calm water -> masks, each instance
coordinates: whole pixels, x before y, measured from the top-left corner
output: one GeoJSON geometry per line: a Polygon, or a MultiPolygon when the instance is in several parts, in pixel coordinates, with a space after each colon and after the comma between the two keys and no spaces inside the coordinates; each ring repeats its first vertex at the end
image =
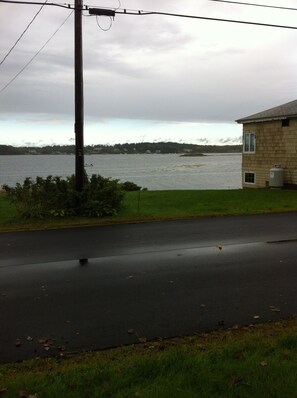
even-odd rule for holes
{"type": "MultiPolygon", "coordinates": [[[[94,165],[85,168],[89,174],[100,174],[105,177],[117,178],[123,181],[131,181],[143,187],[153,190],[186,189],[234,189],[241,188],[241,154],[215,154],[202,157],[182,157],[176,154],[163,155],[159,154],[147,154],[143,155],[93,155],[85,156],[86,165],[94,165]]],[[[75,160],[73,155],[18,155],[16,156],[0,156],[0,186],[6,184],[13,186],[18,182],[22,182],[27,177],[35,178],[36,176],[45,177],[49,175],[65,177],[74,174],[75,160]]]]}

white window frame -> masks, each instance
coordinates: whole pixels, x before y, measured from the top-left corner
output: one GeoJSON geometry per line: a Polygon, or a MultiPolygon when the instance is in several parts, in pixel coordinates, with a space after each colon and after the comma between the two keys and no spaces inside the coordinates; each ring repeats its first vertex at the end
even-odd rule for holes
{"type": "Polygon", "coordinates": [[[256,136],[255,132],[245,132],[243,135],[243,152],[246,153],[255,153],[256,151],[256,136]]]}
{"type": "Polygon", "coordinates": [[[255,185],[256,181],[256,173],[253,171],[244,171],[243,174],[243,178],[244,176],[243,180],[244,184],[255,185]],[[249,174],[253,174],[254,176],[254,182],[250,182],[246,181],[246,175],[249,174]]]}

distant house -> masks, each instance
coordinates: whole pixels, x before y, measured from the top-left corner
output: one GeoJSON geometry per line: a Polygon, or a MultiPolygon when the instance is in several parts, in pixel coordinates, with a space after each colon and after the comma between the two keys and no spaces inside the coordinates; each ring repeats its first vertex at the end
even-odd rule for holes
{"type": "Polygon", "coordinates": [[[284,171],[284,186],[290,186],[297,185],[297,100],[285,104],[236,120],[237,123],[243,124],[243,142],[242,179],[243,187],[252,187],[259,188],[269,186],[270,170],[276,165],[280,166],[284,171]]]}

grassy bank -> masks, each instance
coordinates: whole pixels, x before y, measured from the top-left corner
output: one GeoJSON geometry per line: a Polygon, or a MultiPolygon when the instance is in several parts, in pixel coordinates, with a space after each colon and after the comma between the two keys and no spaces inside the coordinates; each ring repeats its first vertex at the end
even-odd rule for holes
{"type": "Polygon", "coordinates": [[[297,350],[297,321],[293,319],[285,321],[224,331],[165,341],[159,341],[95,353],[55,359],[36,359],[17,364],[0,365],[0,395],[6,398],[11,397],[52,398],[58,397],[69,398],[103,397],[118,398],[132,397],[153,398],[189,398],[193,397],[208,398],[235,398],[239,397],[268,398],[296,398],[297,350]]]}
{"type": "Polygon", "coordinates": [[[72,217],[37,220],[22,220],[18,218],[15,208],[10,204],[4,196],[0,196],[0,230],[36,228],[51,228],[75,225],[86,225],[104,223],[110,223],[129,222],[186,218],[206,216],[240,215],[276,212],[297,211],[297,191],[293,190],[246,189],[244,190],[201,190],[157,191],[150,191],[130,192],[126,193],[123,209],[119,215],[105,219],[72,217]]]}

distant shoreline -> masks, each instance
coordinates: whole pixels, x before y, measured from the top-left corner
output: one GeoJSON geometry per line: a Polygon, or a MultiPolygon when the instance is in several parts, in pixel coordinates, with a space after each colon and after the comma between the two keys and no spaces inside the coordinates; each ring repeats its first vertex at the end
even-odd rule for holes
{"type": "MultiPolygon", "coordinates": [[[[161,142],[153,143],[146,142],[142,143],[132,143],[109,145],[89,145],[84,147],[84,155],[125,154],[179,154],[182,156],[204,156],[210,153],[229,153],[233,154],[242,152],[242,145],[201,145],[181,143],[171,142],[161,142]]],[[[0,155],[71,155],[75,155],[75,145],[56,145],[40,147],[17,147],[6,145],[0,145],[0,155]]]]}

